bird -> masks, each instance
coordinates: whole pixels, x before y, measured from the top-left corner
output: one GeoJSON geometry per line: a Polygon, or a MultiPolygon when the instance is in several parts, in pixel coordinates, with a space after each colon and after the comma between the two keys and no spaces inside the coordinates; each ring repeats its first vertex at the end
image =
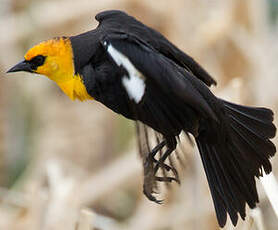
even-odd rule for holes
{"type": "MultiPolygon", "coordinates": [[[[7,71],[8,73],[22,71],[44,75],[55,82],[70,99],[83,101],[88,100],[98,101],[113,111],[129,119],[142,123],[162,136],[161,142],[147,154],[155,163],[154,173],[156,174],[159,168],[167,168],[165,161],[177,147],[179,136],[183,133],[190,135],[196,142],[209,186],[219,226],[225,226],[228,214],[234,226],[238,223],[239,216],[244,220],[246,216],[246,205],[254,209],[259,201],[255,179],[271,172],[272,167],[269,159],[275,155],[276,148],[270,139],[275,138],[276,128],[273,123],[274,115],[272,110],[264,107],[253,107],[236,104],[217,97],[211,92],[210,87],[217,84],[207,71],[191,57],[169,41],[166,37],[159,32],[142,23],[132,16],[120,10],[108,10],[98,13],[95,18],[99,23],[95,29],[78,35],[53,38],[42,42],[29,49],[24,56],[23,60],[7,71]],[[156,154],[164,149],[163,153],[159,160],[155,159],[156,154]]],[[[158,202],[150,193],[144,193],[151,200],[158,202]]]]}

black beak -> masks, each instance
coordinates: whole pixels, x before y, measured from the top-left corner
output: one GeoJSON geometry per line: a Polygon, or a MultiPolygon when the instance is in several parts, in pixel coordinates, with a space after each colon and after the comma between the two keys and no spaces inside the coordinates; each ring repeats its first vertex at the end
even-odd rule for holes
{"type": "Polygon", "coordinates": [[[7,71],[7,73],[22,71],[30,72],[32,73],[33,71],[31,67],[30,63],[29,63],[25,60],[23,60],[7,71]]]}

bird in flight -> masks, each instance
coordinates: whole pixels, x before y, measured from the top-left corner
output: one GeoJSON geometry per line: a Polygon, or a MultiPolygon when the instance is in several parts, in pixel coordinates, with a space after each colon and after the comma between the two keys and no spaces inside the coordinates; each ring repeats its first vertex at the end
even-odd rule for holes
{"type": "MultiPolygon", "coordinates": [[[[45,75],[56,83],[66,95],[72,99],[85,100],[96,100],[115,112],[127,118],[143,124],[158,133],[162,137],[157,145],[147,153],[147,161],[155,164],[148,164],[154,180],[169,182],[173,180],[179,181],[176,177],[157,177],[158,169],[166,169],[175,172],[174,167],[169,166],[165,162],[177,146],[181,133],[189,134],[195,139],[203,164],[214,205],[218,222],[221,227],[225,226],[228,213],[233,224],[237,224],[239,214],[245,220],[246,213],[245,209],[246,203],[251,208],[255,208],[259,201],[256,187],[255,178],[263,175],[263,171],[270,173],[272,169],[269,159],[276,153],[275,145],[269,140],[275,136],[276,129],[273,123],[273,113],[270,109],[259,107],[249,107],[232,103],[216,97],[208,88],[212,85],[216,85],[216,81],[192,58],[183,52],[170,42],[160,33],[138,21],[124,12],[116,10],[100,12],[95,18],[100,23],[95,29],[75,36],[54,38],[40,43],[27,51],[23,61],[11,68],[8,72],[24,71],[45,75]],[[156,158],[157,152],[162,152],[160,159],[156,158]]],[[[144,194],[152,201],[159,202],[153,195],[153,190],[145,187],[144,194]]]]}

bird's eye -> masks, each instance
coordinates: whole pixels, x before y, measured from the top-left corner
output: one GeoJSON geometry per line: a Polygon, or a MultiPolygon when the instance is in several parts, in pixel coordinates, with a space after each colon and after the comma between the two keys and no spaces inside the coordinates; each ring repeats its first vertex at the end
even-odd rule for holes
{"type": "Polygon", "coordinates": [[[45,60],[45,56],[39,55],[35,57],[31,60],[31,62],[32,64],[37,67],[43,65],[43,64],[45,60]]]}
{"type": "Polygon", "coordinates": [[[36,70],[39,66],[43,65],[46,57],[42,55],[37,55],[39,56],[36,56],[30,60],[28,61],[27,61],[30,65],[32,70],[36,70]]]}

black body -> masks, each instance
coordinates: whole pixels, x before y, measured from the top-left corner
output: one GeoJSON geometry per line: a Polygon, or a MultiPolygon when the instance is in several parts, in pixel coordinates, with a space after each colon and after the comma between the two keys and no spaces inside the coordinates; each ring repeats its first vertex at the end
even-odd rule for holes
{"type": "Polygon", "coordinates": [[[225,226],[226,218],[228,212],[234,225],[238,222],[238,212],[244,220],[245,216],[245,202],[253,209],[258,201],[254,176],[258,177],[262,175],[262,167],[268,174],[271,170],[271,165],[268,159],[275,154],[276,150],[269,138],[274,138],[276,129],[273,123],[273,114],[271,110],[263,108],[255,108],[236,105],[217,98],[210,91],[208,87],[216,83],[204,69],[190,57],[169,42],[164,36],[121,11],[107,11],[99,14],[95,17],[100,23],[96,29],[77,36],[70,37],[74,54],[75,71],[81,75],[87,90],[90,95],[117,113],[121,114],[130,119],[141,121],[163,135],[168,149],[165,155],[165,159],[176,147],[176,139],[182,131],[190,133],[195,137],[206,173],[220,226],[225,226]],[[138,103],[130,99],[122,83],[122,77],[129,75],[123,65],[118,66],[107,51],[110,44],[121,53],[125,55],[134,66],[143,74],[146,88],[142,100],[138,103]]]}

